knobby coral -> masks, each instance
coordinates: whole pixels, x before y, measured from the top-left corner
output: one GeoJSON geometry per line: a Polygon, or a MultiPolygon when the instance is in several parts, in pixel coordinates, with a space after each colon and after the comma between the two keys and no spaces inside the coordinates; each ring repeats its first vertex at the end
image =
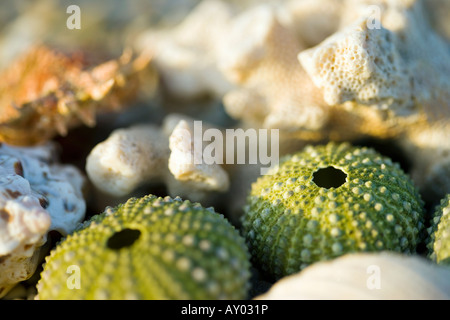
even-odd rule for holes
{"type": "Polygon", "coordinates": [[[56,162],[55,144],[47,144],[39,147],[27,148],[12,147],[2,144],[0,150],[0,296],[6,294],[8,290],[18,282],[28,279],[36,269],[38,262],[40,247],[45,243],[47,232],[55,230],[64,235],[73,231],[84,218],[86,206],[82,193],[84,178],[76,168],[66,165],[61,165],[56,162]]]}
{"type": "MultiPolygon", "coordinates": [[[[431,28],[426,17],[422,1],[386,1],[382,0],[369,2],[380,10],[378,17],[366,12],[368,1],[352,1],[347,4],[357,4],[357,9],[347,10],[343,20],[348,19],[351,23],[315,47],[299,53],[299,60],[317,87],[321,89],[326,103],[331,106],[341,106],[357,114],[363,115],[368,125],[363,128],[367,133],[381,137],[395,136],[408,130],[412,125],[435,121],[450,114],[450,82],[448,61],[449,57],[448,43],[431,28]],[[367,112],[366,116],[360,112],[367,112]]],[[[348,126],[353,127],[349,120],[348,126]]]]}

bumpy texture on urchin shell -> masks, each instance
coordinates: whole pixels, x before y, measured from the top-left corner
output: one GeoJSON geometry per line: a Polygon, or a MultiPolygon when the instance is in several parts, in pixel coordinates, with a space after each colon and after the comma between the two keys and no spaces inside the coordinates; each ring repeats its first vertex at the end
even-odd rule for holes
{"type": "Polygon", "coordinates": [[[59,244],[47,259],[38,288],[38,299],[239,299],[246,298],[250,273],[249,255],[244,240],[233,226],[222,216],[197,204],[177,198],[147,196],[139,199],[133,198],[113,209],[109,208],[102,214],[94,217],[75,233],[59,244]],[[130,245],[115,250],[108,242],[112,236],[125,229],[138,230],[141,236],[130,245]],[[80,267],[80,289],[69,289],[66,283],[70,274],[66,274],[68,267],[74,265],[80,267]]]}
{"type": "Polygon", "coordinates": [[[444,199],[442,199],[440,205],[436,207],[433,218],[432,217],[430,229],[428,228],[429,237],[427,240],[427,247],[429,250],[429,258],[440,264],[450,265],[450,193],[444,199]]]}
{"type": "Polygon", "coordinates": [[[261,177],[253,184],[243,218],[244,232],[253,258],[262,269],[276,278],[294,273],[317,261],[330,259],[351,252],[392,250],[411,254],[422,237],[423,219],[423,203],[412,182],[397,164],[377,153],[372,149],[354,147],[346,143],[338,145],[330,142],[327,146],[307,147],[301,152],[281,159],[280,165],[266,175],[261,177]],[[320,169],[330,167],[343,171],[347,175],[343,184],[336,188],[319,187],[315,182],[314,173],[320,169]]]}

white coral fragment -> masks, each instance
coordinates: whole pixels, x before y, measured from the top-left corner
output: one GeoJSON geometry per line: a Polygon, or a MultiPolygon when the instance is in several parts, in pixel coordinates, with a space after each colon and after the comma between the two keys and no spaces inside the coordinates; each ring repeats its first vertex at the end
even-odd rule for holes
{"type": "Polygon", "coordinates": [[[298,62],[297,55],[303,48],[296,35],[279,21],[276,6],[260,5],[236,14],[229,3],[214,0],[202,2],[177,26],[170,30],[162,31],[150,31],[143,34],[137,42],[137,48],[153,51],[153,60],[160,72],[164,84],[172,95],[188,99],[208,94],[223,100],[227,113],[233,117],[261,127],[314,131],[318,130],[324,126],[328,119],[328,112],[322,107],[325,105],[319,91],[298,62]]]}
{"type": "Polygon", "coordinates": [[[348,7],[352,4],[353,12],[347,7],[346,16],[351,21],[352,12],[359,20],[344,28],[315,47],[299,53],[299,60],[314,82],[322,90],[325,101],[330,105],[342,104],[348,102],[356,106],[361,105],[373,107],[377,109],[388,109],[392,115],[415,115],[424,113],[431,119],[436,119],[436,113],[448,115],[450,107],[450,67],[447,63],[450,57],[448,44],[429,25],[421,1],[389,1],[381,0],[369,2],[380,9],[379,19],[365,15],[365,11],[360,8],[367,8],[368,1],[359,1],[350,0],[346,1],[348,7]],[[353,9],[358,4],[359,10],[353,9]]]}
{"type": "Polygon", "coordinates": [[[218,164],[213,162],[209,163],[204,159],[202,142],[197,149],[194,143],[194,130],[186,121],[181,120],[174,129],[169,139],[169,146],[171,150],[168,165],[170,171],[178,181],[190,181],[196,183],[198,189],[224,191],[228,190],[229,184],[228,173],[218,164]]]}
{"type": "Polygon", "coordinates": [[[84,217],[86,208],[81,189],[84,183],[84,178],[78,170],[70,166],[64,166],[56,163],[55,154],[55,145],[49,144],[32,148],[22,148],[12,147],[2,144],[0,148],[0,296],[4,295],[13,286],[19,282],[28,279],[36,269],[39,262],[39,249],[45,243],[47,233],[51,230],[55,230],[65,235],[73,231],[77,225],[84,217]]]}
{"type": "Polygon", "coordinates": [[[97,188],[108,194],[118,196],[128,195],[141,186],[153,183],[156,184],[161,183],[166,184],[170,195],[188,197],[197,201],[213,191],[222,192],[227,190],[229,185],[227,173],[217,164],[204,163],[202,157],[203,144],[201,131],[199,139],[195,136],[192,130],[193,121],[187,117],[181,118],[175,115],[169,115],[164,119],[164,123],[161,128],[151,125],[140,125],[114,131],[109,138],[99,144],[92,150],[87,159],[86,170],[90,179],[97,188]],[[189,147],[199,143],[200,147],[195,155],[195,149],[189,147]]]}
{"type": "Polygon", "coordinates": [[[261,300],[349,300],[353,299],[364,300],[448,300],[450,296],[450,270],[436,265],[422,257],[401,255],[396,253],[382,252],[384,253],[363,253],[346,255],[331,261],[317,263],[294,275],[281,279],[267,293],[255,298],[261,300]]]}
{"type": "Polygon", "coordinates": [[[329,105],[341,104],[348,101],[353,101],[359,104],[370,105],[380,109],[388,109],[399,110],[411,107],[413,89],[405,66],[393,41],[391,32],[383,28],[379,29],[369,29],[365,18],[353,25],[326,40],[317,48],[305,51],[300,54],[299,58],[304,68],[312,78],[316,86],[323,90],[324,98],[329,105]]]}

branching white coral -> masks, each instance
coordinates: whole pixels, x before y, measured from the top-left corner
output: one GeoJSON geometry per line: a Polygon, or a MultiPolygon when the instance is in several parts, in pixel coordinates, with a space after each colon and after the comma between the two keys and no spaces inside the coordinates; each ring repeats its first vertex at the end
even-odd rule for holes
{"type": "Polygon", "coordinates": [[[292,32],[281,25],[277,19],[275,10],[269,6],[258,6],[247,11],[236,17],[231,23],[227,37],[223,40],[221,54],[219,58],[220,67],[226,75],[238,88],[227,93],[224,98],[225,107],[229,114],[236,118],[244,119],[271,128],[318,130],[325,124],[328,118],[318,91],[296,60],[296,55],[302,48],[292,32]]]}
{"type": "Polygon", "coordinates": [[[366,18],[329,38],[316,49],[302,52],[300,56],[302,64],[312,78],[316,86],[323,89],[325,101],[330,105],[342,104],[347,101],[353,101],[358,104],[372,105],[380,109],[402,110],[410,108],[412,104],[412,86],[406,70],[406,66],[392,40],[392,33],[383,28],[371,31],[368,27],[366,18]]]}

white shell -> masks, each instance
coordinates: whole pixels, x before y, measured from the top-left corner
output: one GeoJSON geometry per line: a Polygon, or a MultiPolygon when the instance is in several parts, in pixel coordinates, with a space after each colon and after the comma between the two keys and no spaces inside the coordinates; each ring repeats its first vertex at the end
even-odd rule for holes
{"type": "Polygon", "coordinates": [[[255,298],[259,300],[349,300],[355,299],[360,300],[398,300],[427,300],[450,299],[450,268],[439,266],[419,256],[409,256],[386,252],[380,253],[365,253],[349,254],[333,260],[314,264],[297,274],[286,277],[276,282],[268,292],[255,298]]]}

